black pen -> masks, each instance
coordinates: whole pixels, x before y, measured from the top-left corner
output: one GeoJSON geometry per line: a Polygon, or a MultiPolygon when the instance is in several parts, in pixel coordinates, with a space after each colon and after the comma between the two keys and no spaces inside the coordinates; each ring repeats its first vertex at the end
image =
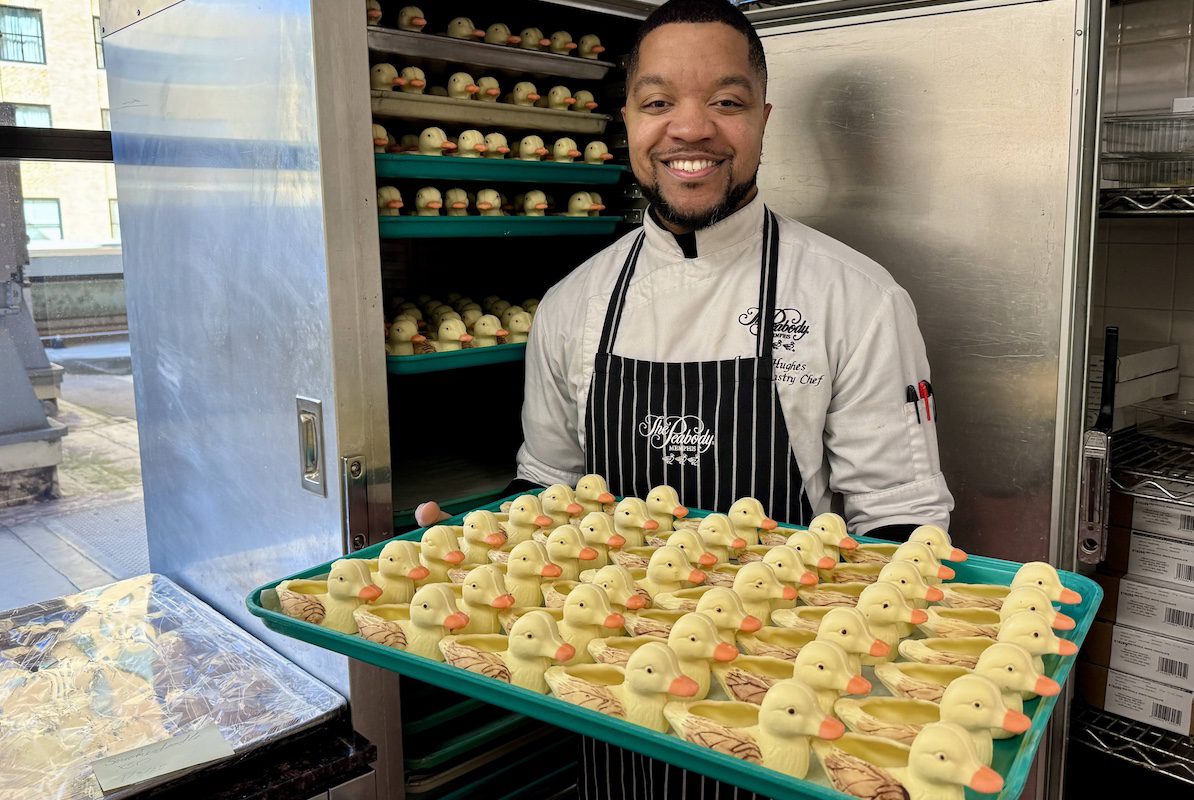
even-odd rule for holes
{"type": "Polygon", "coordinates": [[[906,388],[906,400],[913,404],[917,419],[918,424],[921,424],[921,420],[919,410],[918,395],[915,387],[909,384],[906,388]]]}

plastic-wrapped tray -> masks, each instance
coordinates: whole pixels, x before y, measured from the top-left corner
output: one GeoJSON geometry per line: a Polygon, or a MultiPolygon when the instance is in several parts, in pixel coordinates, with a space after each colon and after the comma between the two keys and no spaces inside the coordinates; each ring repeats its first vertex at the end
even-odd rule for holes
{"type": "Polygon", "coordinates": [[[517,159],[468,158],[449,156],[433,156],[413,154],[383,154],[375,154],[375,168],[378,178],[508,182],[550,184],[614,185],[629,169],[622,165],[523,161],[517,159]]]}
{"type": "MultiPolygon", "coordinates": [[[[519,688],[354,636],[346,635],[287,617],[279,609],[274,589],[285,577],[254,590],[247,600],[249,610],[275,631],[393,671],[440,685],[451,690],[689,769],[778,800],[840,800],[849,797],[817,783],[801,780],[692,744],[673,735],[661,733],[544,695],[519,688]]],[[[1040,697],[1025,703],[1024,712],[1033,720],[1030,730],[1017,738],[995,741],[993,766],[1004,778],[1006,784],[996,800],[1018,799],[1026,783],[1033,760],[1058,697],[1040,697]]],[[[1076,620],[1076,629],[1059,634],[1081,646],[1092,623],[1103,594],[1096,582],[1075,573],[1060,571],[1063,585],[1082,594],[1082,604],[1065,607],[1065,612],[1076,620]]],[[[1009,585],[1020,563],[972,555],[966,562],[954,565],[957,582],[1009,585]]],[[[1063,684],[1072,670],[1074,657],[1045,656],[1046,675],[1063,684]]],[[[287,577],[308,578],[328,573],[330,561],[287,577]]],[[[377,558],[384,542],[351,554],[351,558],[377,558]]],[[[397,538],[419,540],[425,528],[397,538]]],[[[463,514],[442,524],[462,524],[463,514]]],[[[501,501],[484,508],[497,511],[501,501]]],[[[695,511],[689,516],[700,517],[709,512],[695,511]]],[[[880,541],[858,536],[860,542],[880,541]]]]}
{"type": "Polygon", "coordinates": [[[429,217],[408,216],[404,217],[383,217],[379,218],[380,238],[385,239],[486,237],[596,235],[611,234],[623,219],[619,216],[579,217],[555,216],[513,216],[491,217],[486,216],[452,217],[445,216],[429,217]]]}

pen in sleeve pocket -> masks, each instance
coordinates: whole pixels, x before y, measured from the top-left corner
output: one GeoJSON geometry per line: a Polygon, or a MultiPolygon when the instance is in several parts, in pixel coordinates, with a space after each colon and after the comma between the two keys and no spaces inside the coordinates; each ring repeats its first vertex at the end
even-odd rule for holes
{"type": "Polygon", "coordinates": [[[930,392],[927,381],[921,380],[918,385],[919,397],[924,400],[926,415],[926,421],[932,421],[932,414],[929,405],[929,400],[930,392]]]}
{"type": "Polygon", "coordinates": [[[906,388],[906,401],[912,403],[917,417],[918,424],[921,424],[918,399],[916,388],[909,384],[906,388]]]}

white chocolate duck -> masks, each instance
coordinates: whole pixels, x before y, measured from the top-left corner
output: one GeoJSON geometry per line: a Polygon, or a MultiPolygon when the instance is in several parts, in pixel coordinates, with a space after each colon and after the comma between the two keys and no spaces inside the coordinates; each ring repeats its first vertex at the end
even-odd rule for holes
{"type": "Polygon", "coordinates": [[[599,106],[595,99],[593,93],[587,90],[579,90],[574,95],[576,102],[571,108],[571,110],[582,113],[590,113],[599,106]]]}
{"type": "Polygon", "coordinates": [[[853,670],[850,655],[838,642],[826,639],[820,639],[808,643],[802,647],[794,662],[793,677],[808,685],[816,694],[819,705],[825,713],[832,713],[835,701],[843,694],[868,695],[872,688],[871,683],[858,671],[853,670]]]}
{"type": "Polygon", "coordinates": [[[438,642],[450,632],[464,628],[469,622],[467,615],[458,610],[452,590],[445,583],[430,583],[417,590],[409,605],[361,606],[354,614],[355,621],[363,638],[437,661],[443,661],[438,642]]]}
{"type": "Polygon", "coordinates": [[[600,663],[548,668],[545,676],[552,693],[562,700],[605,713],[663,733],[668,729],[662,710],[669,697],[686,698],[694,696],[698,688],[696,682],[682,673],[676,655],[665,644],[653,642],[637,649],[631,656],[625,669],[600,663]]]}
{"type": "Polygon", "coordinates": [[[447,151],[457,150],[457,145],[451,143],[442,128],[430,127],[423,130],[420,135],[418,151],[420,155],[441,155],[447,151]]]}
{"type": "Polygon", "coordinates": [[[418,152],[420,139],[418,135],[412,134],[403,134],[400,138],[398,145],[392,149],[392,152],[418,152]]]}
{"type": "Polygon", "coordinates": [[[827,551],[820,537],[810,530],[793,532],[786,540],[786,545],[796,550],[805,566],[810,569],[832,569],[837,562],[836,558],[827,551]]]}
{"type": "Polygon", "coordinates": [[[502,571],[495,565],[488,564],[475,567],[469,571],[461,584],[452,584],[459,587],[460,598],[457,602],[458,607],[469,617],[469,622],[459,633],[466,634],[495,634],[501,632],[500,611],[514,607],[515,598],[507,590],[502,571]]]}
{"type": "Polygon", "coordinates": [[[702,701],[708,695],[711,679],[710,662],[729,663],[739,656],[738,647],[722,640],[712,620],[703,614],[691,612],[680,617],[672,626],[667,639],[668,645],[676,654],[683,673],[697,682],[698,689],[692,698],[702,701]]]}
{"type": "Polygon", "coordinates": [[[590,59],[598,59],[600,55],[607,49],[601,45],[600,40],[596,35],[589,34],[581,37],[578,46],[577,52],[580,57],[590,59]]]}
{"type": "Polygon", "coordinates": [[[649,515],[658,525],[657,531],[661,533],[673,531],[675,520],[686,518],[690,510],[681,503],[677,492],[673,487],[666,485],[659,485],[650,490],[644,500],[649,515]]]}
{"type": "MultiPolygon", "coordinates": [[[[459,187],[455,187],[448,190],[445,196],[445,200],[447,211],[447,216],[452,216],[461,217],[468,216],[469,200],[468,195],[465,189],[459,187]]],[[[455,315],[455,319],[460,319],[460,315],[455,311],[445,313],[455,315]]]]}
{"type": "Polygon", "coordinates": [[[606,209],[600,194],[589,189],[589,194],[593,204],[589,213],[590,217],[600,216],[602,211],[606,209]]]}
{"type": "Polygon", "coordinates": [[[531,540],[519,543],[511,550],[507,561],[506,584],[509,592],[515,596],[517,606],[544,606],[542,583],[544,578],[551,579],[561,578],[561,568],[550,560],[546,547],[538,542],[531,540]]]}
{"type": "MultiPolygon", "coordinates": [[[[974,668],[974,673],[988,678],[999,687],[1005,705],[1014,711],[1022,712],[1024,699],[1038,696],[1055,696],[1060,693],[1060,685],[1054,680],[1035,670],[1032,655],[1021,646],[1008,642],[998,642],[983,651],[974,668]]],[[[996,738],[1008,738],[1008,733],[1002,729],[992,729],[992,735],[996,738]]]]}
{"type": "Polygon", "coordinates": [[[484,135],[479,131],[472,128],[461,133],[458,139],[456,155],[460,157],[469,158],[482,158],[487,151],[487,147],[484,135]]]}
{"type": "Polygon", "coordinates": [[[451,20],[449,24],[446,32],[449,37],[468,40],[480,40],[485,38],[485,31],[479,29],[473,24],[472,20],[466,17],[458,17],[451,20]]]}
{"type": "MultiPolygon", "coordinates": [[[[894,584],[914,607],[924,609],[929,602],[939,601],[944,596],[940,588],[928,585],[922,577],[920,569],[911,562],[894,561],[884,565],[879,573],[878,582],[885,582],[894,584]]],[[[901,637],[911,634],[911,626],[900,623],[901,637]]]]}
{"type": "Polygon", "coordinates": [[[465,558],[465,554],[459,547],[458,541],[452,528],[440,524],[427,529],[420,540],[420,563],[429,570],[427,582],[448,582],[448,570],[461,564],[465,558]]]}
{"type": "Polygon", "coordinates": [[[1034,585],[1041,589],[1052,601],[1067,604],[1077,604],[1082,602],[1082,598],[1079,593],[1062,585],[1059,574],[1053,566],[1045,562],[1028,562],[1021,566],[1012,581],[1011,588],[1016,588],[1023,585],[1034,585]]]}
{"type": "MultiPolygon", "coordinates": [[[[503,325],[507,325],[510,319],[514,314],[519,313],[524,310],[520,306],[512,305],[504,309],[500,314],[500,318],[503,325]]],[[[541,497],[546,513],[560,524],[565,524],[573,515],[569,514],[567,518],[552,513],[548,508],[549,503],[545,496],[547,491],[541,497]]],[[[563,484],[557,484],[553,486],[562,487],[570,498],[572,494],[571,487],[563,484]]],[[[550,492],[552,487],[548,487],[550,492]]],[[[580,513],[579,509],[576,513],[580,513]]]]}
{"type": "Polygon", "coordinates": [[[439,646],[447,663],[533,691],[546,694],[549,689],[543,675],[552,662],[565,663],[575,656],[575,648],[563,640],[554,620],[545,610],[534,610],[520,616],[511,628],[508,636],[497,634],[451,636],[440,641],[439,646]]]}
{"type": "Polygon", "coordinates": [[[999,611],[983,608],[928,608],[928,616],[921,628],[931,636],[949,637],[968,636],[985,636],[996,639],[1001,625],[1010,616],[1020,611],[1029,611],[1040,614],[1051,627],[1057,630],[1072,630],[1076,623],[1072,618],[1055,610],[1045,593],[1033,585],[1026,584],[1011,590],[1005,598],[999,611]]]}
{"type": "Polygon", "coordinates": [[[561,137],[554,142],[551,157],[551,161],[559,163],[572,163],[577,158],[581,156],[581,152],[577,148],[575,140],[567,137],[561,137]]]}
{"type": "Polygon", "coordinates": [[[427,82],[423,70],[417,67],[409,66],[404,68],[394,83],[403,93],[418,94],[423,94],[427,86],[427,82]]]}
{"type": "Polygon", "coordinates": [[[597,511],[585,515],[579,522],[578,527],[586,544],[595,550],[596,556],[593,562],[593,568],[599,569],[610,562],[609,549],[612,547],[621,548],[624,543],[623,537],[615,532],[611,517],[603,512],[597,511]]]}
{"type": "Polygon", "coordinates": [[[683,552],[690,562],[699,567],[706,570],[718,564],[716,555],[707,549],[696,531],[686,529],[673,532],[667,537],[666,544],[679,549],[683,552]]]}
{"type": "Polygon", "coordinates": [[[963,562],[967,560],[967,554],[962,550],[953,546],[950,536],[943,528],[931,524],[917,527],[910,535],[908,541],[921,543],[929,547],[934,557],[941,561],[963,562]]]}
{"type": "Polygon", "coordinates": [[[550,561],[561,568],[561,578],[568,580],[578,580],[582,566],[587,569],[597,556],[596,550],[586,545],[579,529],[571,525],[561,525],[551,532],[547,539],[546,547],[550,561]]]}
{"type": "Polygon", "coordinates": [[[625,540],[625,547],[640,547],[644,545],[647,534],[658,530],[660,524],[652,519],[645,502],[639,498],[627,497],[617,504],[613,516],[615,529],[625,540]]]}
{"type": "Polygon", "coordinates": [[[750,497],[744,497],[736,501],[728,510],[727,515],[736,534],[746,542],[747,546],[760,544],[759,530],[771,531],[776,529],[777,525],[776,521],[768,517],[764,511],[762,505],[757,499],[750,497]]]}
{"type": "Polygon", "coordinates": [[[406,6],[400,10],[398,18],[398,29],[413,32],[419,32],[423,31],[427,24],[427,20],[420,8],[413,6],[406,6]]]}
{"type": "Polygon", "coordinates": [[[1063,656],[1071,656],[1077,653],[1078,649],[1074,642],[1056,636],[1043,615],[1030,611],[1019,611],[1008,617],[1000,626],[997,641],[1018,644],[1033,656],[1033,668],[1037,673],[1044,674],[1045,670],[1042,656],[1046,654],[1057,654],[1063,656]]]}
{"type": "Polygon", "coordinates": [[[653,554],[647,567],[645,577],[636,584],[651,597],[685,588],[687,584],[702,584],[705,579],[705,573],[691,564],[682,551],[675,547],[665,546],[660,548],[653,554]]]}
{"type": "Polygon", "coordinates": [[[861,673],[861,656],[866,655],[881,659],[889,654],[890,646],[872,632],[862,613],[853,607],[839,607],[833,609],[825,615],[817,632],[817,639],[836,642],[848,653],[852,671],[856,674],[861,673]]]}
{"type": "Polygon", "coordinates": [[[697,532],[706,548],[709,552],[713,553],[719,563],[727,563],[731,555],[731,551],[741,550],[747,546],[746,540],[737,534],[734,530],[727,515],[714,513],[700,520],[697,532]]]}
{"type": "Polygon", "coordinates": [[[380,186],[377,192],[377,202],[378,212],[380,216],[399,216],[401,210],[404,206],[401,194],[395,186],[380,186]]]}
{"type": "Polygon", "coordinates": [[[545,38],[540,29],[531,27],[522,30],[518,46],[523,49],[542,51],[551,45],[551,41],[545,38]]]}
{"type": "Polygon", "coordinates": [[[360,559],[339,559],[333,563],[326,580],[286,580],[277,585],[276,591],[281,609],[288,616],[348,634],[355,634],[358,629],[352,613],[361,605],[376,600],[383,591],[373,583],[367,563],[360,559]]]}
{"type": "Polygon", "coordinates": [[[549,50],[558,55],[569,55],[579,46],[574,42],[570,33],[566,31],[556,31],[550,37],[549,50]]]}
{"type": "Polygon", "coordinates": [[[437,336],[433,344],[436,351],[441,352],[459,351],[463,345],[470,343],[472,339],[461,320],[449,318],[441,322],[438,328],[437,336]]]}
{"type": "MultiPolygon", "coordinates": [[[[615,502],[615,498],[609,491],[607,483],[603,476],[595,474],[582,475],[575,488],[575,498],[582,508],[587,513],[604,511],[604,505],[615,502]]],[[[525,301],[522,306],[526,307],[525,301]]]]}
{"type": "MultiPolygon", "coordinates": [[[[518,158],[524,161],[540,161],[542,157],[548,154],[542,138],[536,135],[529,135],[520,140],[518,158]]],[[[539,197],[543,197],[543,193],[537,190],[526,194],[538,194],[539,197]]],[[[545,198],[540,202],[544,203],[543,209],[547,208],[545,198]]]]}
{"type": "Polygon", "coordinates": [[[392,91],[398,85],[399,75],[398,71],[392,64],[386,63],[379,63],[370,68],[370,84],[371,90],[378,91],[392,91]]]}
{"type": "Polygon", "coordinates": [[[820,538],[824,547],[826,554],[834,558],[835,562],[841,560],[840,551],[856,549],[858,545],[857,541],[848,536],[844,519],[840,515],[830,512],[817,515],[810,523],[808,529],[820,538]]]}
{"type": "Polygon", "coordinates": [[[457,72],[450,76],[447,87],[448,95],[451,98],[461,100],[470,100],[479,92],[479,88],[470,74],[463,72],[457,72]]]}
{"type": "MultiPolygon", "coordinates": [[[[785,545],[770,548],[761,561],[772,567],[781,583],[794,588],[798,586],[814,586],[817,582],[817,575],[805,566],[796,550],[785,545]]],[[[795,597],[791,600],[782,600],[773,602],[773,610],[781,608],[790,608],[794,605],[795,597]]]]}
{"type": "MultiPolygon", "coordinates": [[[[484,154],[486,158],[503,159],[510,151],[506,137],[500,133],[491,133],[486,135],[485,142],[486,150],[484,154]]],[[[496,203],[495,208],[501,210],[501,203],[496,203]]]]}
{"type": "Polygon", "coordinates": [[[906,600],[898,588],[892,583],[878,582],[868,586],[861,593],[856,607],[866,620],[871,632],[888,646],[889,652],[882,657],[876,658],[868,655],[863,658],[863,663],[875,664],[894,659],[901,635],[900,622],[910,626],[924,623],[928,618],[924,610],[915,608],[906,600]]]}
{"type": "Polygon", "coordinates": [[[991,730],[997,728],[1014,736],[1026,732],[1031,726],[1031,719],[1021,712],[1009,708],[1004,702],[998,685],[985,676],[976,673],[958,678],[949,684],[940,700],[941,721],[955,723],[967,730],[974,745],[980,761],[986,765],[990,765],[993,755],[993,744],[991,730]]]}
{"type": "Polygon", "coordinates": [[[722,641],[732,645],[736,642],[737,633],[755,633],[763,627],[763,621],[748,612],[739,595],[731,589],[723,587],[711,587],[699,597],[696,606],[696,612],[708,616],[717,630],[722,641]]]}
{"type": "Polygon", "coordinates": [[[905,787],[909,800],[965,800],[965,787],[982,794],[995,794],[1002,790],[1004,783],[1000,775],[980,760],[972,742],[960,726],[946,722],[939,722],[927,726],[918,734],[909,751],[907,768],[890,770],[905,787]]]}
{"type": "Polygon", "coordinates": [[[554,524],[552,518],[544,513],[541,503],[537,495],[520,495],[512,502],[504,526],[511,545],[515,545],[524,541],[530,540],[535,532],[542,528],[548,528],[554,524]]]}
{"type": "Polygon", "coordinates": [[[374,123],[372,126],[372,133],[374,149],[374,153],[385,153],[392,139],[386,129],[381,125],[374,123]]]}
{"type": "Polygon", "coordinates": [[[529,338],[529,332],[532,326],[531,315],[525,312],[520,312],[511,316],[508,325],[507,343],[514,344],[527,342],[529,338]]]}
{"type": "MultiPolygon", "coordinates": [[[[595,571],[589,578],[588,582],[600,587],[605,591],[612,605],[633,611],[642,609],[649,605],[650,601],[645,592],[639,590],[630,571],[615,564],[610,564],[595,571]]],[[[582,580],[586,577],[583,573],[582,580]]]]}
{"type": "MultiPolygon", "coordinates": [[[[572,518],[579,517],[584,509],[576,502],[573,489],[565,484],[555,484],[548,487],[539,496],[545,514],[552,518],[554,525],[565,525],[570,523],[572,518]]],[[[509,314],[503,322],[513,316],[508,308],[504,314],[509,314]]],[[[522,313],[521,310],[513,313],[522,313]]],[[[510,308],[518,308],[516,305],[510,308]]]]}
{"type": "Polygon", "coordinates": [[[495,78],[491,76],[483,76],[477,80],[478,92],[473,95],[473,99],[478,101],[494,103],[498,102],[501,95],[501,90],[499,81],[495,78]]]}
{"type": "MultiPolygon", "coordinates": [[[[495,189],[488,188],[478,191],[476,206],[482,216],[503,216],[500,194],[495,189]]],[[[480,308],[472,308],[462,312],[467,320],[469,312],[475,312],[474,321],[483,315],[480,308]]]]}
{"type": "Polygon", "coordinates": [[[545,216],[545,212],[548,206],[547,200],[543,192],[539,190],[533,190],[526,193],[522,204],[523,213],[527,216],[545,216]]]}
{"type": "Polygon", "coordinates": [[[593,660],[589,652],[589,643],[594,640],[619,634],[625,623],[624,617],[612,607],[608,596],[602,588],[594,584],[578,584],[568,595],[562,610],[562,620],[558,626],[565,640],[575,648],[576,654],[568,663],[588,663],[593,660]]]}
{"type": "Polygon", "coordinates": [[[771,621],[772,602],[782,600],[794,600],[798,594],[793,587],[785,585],[780,581],[771,565],[760,562],[752,562],[741,567],[734,577],[733,590],[740,598],[746,611],[766,625],[771,621]]]}
{"type": "Polygon", "coordinates": [[[511,31],[508,25],[498,22],[490,25],[486,30],[484,38],[485,42],[491,44],[511,46],[519,43],[519,37],[512,35],[511,31]]]}
{"type": "Polygon", "coordinates": [[[478,565],[490,563],[489,552],[504,547],[507,537],[494,513],[486,510],[478,510],[469,513],[463,520],[462,530],[465,558],[463,564],[478,565]]]}
{"type": "Polygon", "coordinates": [[[372,576],[375,584],[381,589],[381,593],[374,602],[378,604],[394,604],[409,603],[418,585],[428,577],[431,572],[421,563],[419,547],[415,542],[407,540],[393,540],[385,545],[379,555],[377,573],[372,576]]]}
{"type": "Polygon", "coordinates": [[[380,4],[377,0],[366,0],[366,16],[368,25],[378,25],[381,19],[382,15],[380,4]]]}
{"type": "Polygon", "coordinates": [[[588,217],[590,211],[594,206],[590,193],[585,191],[573,193],[569,199],[568,206],[565,216],[574,217],[588,217]]]}
{"type": "Polygon", "coordinates": [[[537,90],[534,84],[528,81],[523,81],[515,84],[511,93],[507,98],[507,102],[516,106],[531,107],[540,99],[540,95],[537,90]]]}
{"type": "Polygon", "coordinates": [[[584,163],[599,165],[613,159],[614,156],[608,151],[608,147],[602,142],[598,141],[594,141],[587,144],[584,153],[584,163]]]}
{"type": "Polygon", "coordinates": [[[955,572],[952,568],[942,565],[935,557],[927,545],[917,542],[908,541],[899,545],[892,556],[892,562],[909,561],[917,566],[926,582],[930,585],[940,584],[944,580],[949,580],[955,577],[955,572]]]}
{"type": "MultiPolygon", "coordinates": [[[[545,99],[547,108],[555,110],[568,110],[576,103],[576,99],[572,95],[568,87],[562,85],[552,86],[545,99]]],[[[572,147],[568,149],[575,151],[576,146],[574,141],[572,147]]],[[[581,156],[578,151],[573,158],[581,156]]]]}
{"type": "Polygon", "coordinates": [[[472,328],[473,340],[472,347],[490,347],[498,344],[498,337],[505,337],[509,333],[502,327],[498,318],[492,315],[484,315],[476,318],[472,328]]]}

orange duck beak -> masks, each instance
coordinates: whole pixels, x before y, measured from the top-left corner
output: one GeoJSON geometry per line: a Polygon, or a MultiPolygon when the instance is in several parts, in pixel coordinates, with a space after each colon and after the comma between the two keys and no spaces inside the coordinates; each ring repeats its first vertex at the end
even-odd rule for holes
{"type": "Polygon", "coordinates": [[[649,519],[643,523],[642,528],[645,531],[653,531],[658,530],[659,526],[658,522],[652,519],[649,519]]]}
{"type": "Polygon", "coordinates": [[[943,599],[944,594],[940,588],[930,586],[927,588],[924,600],[931,602],[937,602],[943,599]]]}
{"type": "Polygon", "coordinates": [[[843,723],[835,718],[831,717],[826,717],[820,725],[818,733],[819,738],[827,740],[835,740],[841,738],[845,732],[845,727],[843,723]]]}
{"type": "Polygon", "coordinates": [[[712,553],[704,552],[699,556],[698,561],[701,566],[710,567],[717,563],[717,558],[712,553]]]}
{"type": "Polygon", "coordinates": [[[596,560],[598,553],[593,547],[583,547],[578,554],[578,559],[582,561],[596,560]]]}
{"type": "Polygon", "coordinates": [[[699,686],[695,680],[685,675],[681,675],[672,681],[667,692],[673,696],[684,697],[692,697],[698,692],[699,686]]]}
{"type": "Polygon", "coordinates": [[[733,661],[738,657],[739,653],[736,646],[723,641],[718,644],[715,648],[713,656],[715,661],[724,663],[733,661]]]}
{"type": "Polygon", "coordinates": [[[542,513],[535,518],[534,522],[537,527],[547,527],[553,525],[553,520],[548,516],[542,513]]]}
{"type": "Polygon", "coordinates": [[[562,568],[558,565],[553,563],[549,563],[544,565],[541,571],[541,576],[548,578],[559,578],[562,574],[562,568]]]}
{"type": "Polygon", "coordinates": [[[845,691],[850,694],[861,695],[869,694],[873,688],[871,682],[861,675],[856,675],[851,678],[846,687],[845,691]]]}
{"type": "Polygon", "coordinates": [[[739,626],[739,630],[748,633],[757,631],[762,628],[762,623],[760,619],[751,615],[746,615],[742,620],[739,626]]]}
{"type": "Polygon", "coordinates": [[[443,626],[450,631],[460,629],[468,625],[469,621],[469,616],[459,611],[447,616],[444,621],[443,626]]]}
{"type": "Polygon", "coordinates": [[[774,519],[768,518],[764,518],[760,526],[762,530],[769,531],[776,529],[778,527],[778,523],[774,519]]]}
{"type": "Polygon", "coordinates": [[[928,618],[927,612],[922,609],[913,609],[910,616],[909,624],[918,625],[927,622],[928,618]]]}
{"type": "Polygon", "coordinates": [[[597,498],[597,502],[604,504],[610,503],[614,502],[615,498],[613,494],[608,492],[600,494],[597,498]]]}
{"type": "Polygon", "coordinates": [[[625,604],[626,608],[630,610],[638,610],[644,608],[647,603],[646,599],[636,593],[628,597],[625,604]]]}
{"type": "Polygon", "coordinates": [[[444,554],[444,561],[450,564],[459,564],[464,560],[465,556],[463,552],[458,550],[454,550],[444,554]]]}
{"type": "Polygon", "coordinates": [[[879,658],[887,656],[890,653],[891,649],[889,645],[881,640],[875,639],[870,647],[869,652],[871,656],[879,658]]]}
{"type": "Polygon", "coordinates": [[[1003,780],[1001,776],[991,768],[986,766],[981,766],[974,774],[968,784],[968,788],[983,794],[995,794],[1002,790],[1003,786],[1003,780]]]}
{"type": "Polygon", "coordinates": [[[382,595],[382,589],[374,584],[368,584],[361,589],[358,593],[358,598],[367,602],[372,602],[382,595]]]}
{"type": "Polygon", "coordinates": [[[576,653],[575,649],[572,645],[565,643],[559,647],[554,656],[554,660],[561,662],[566,662],[574,658],[576,653]]]}
{"type": "Polygon", "coordinates": [[[504,609],[511,608],[516,601],[512,594],[504,594],[506,595],[501,595],[491,601],[490,606],[499,609],[504,609]]]}
{"type": "Polygon", "coordinates": [[[616,613],[612,613],[603,621],[603,627],[614,629],[622,628],[625,623],[625,618],[620,614],[616,613]]]}
{"type": "Polygon", "coordinates": [[[430,573],[429,570],[424,566],[420,565],[408,570],[407,577],[415,581],[419,581],[427,578],[430,573]]]}
{"type": "Polygon", "coordinates": [[[616,549],[622,548],[626,542],[625,538],[619,534],[612,534],[609,538],[607,543],[609,547],[616,549]]]}
{"type": "Polygon", "coordinates": [[[508,538],[504,532],[495,532],[488,534],[483,538],[483,542],[488,545],[495,548],[499,548],[505,544],[508,538]]]}

